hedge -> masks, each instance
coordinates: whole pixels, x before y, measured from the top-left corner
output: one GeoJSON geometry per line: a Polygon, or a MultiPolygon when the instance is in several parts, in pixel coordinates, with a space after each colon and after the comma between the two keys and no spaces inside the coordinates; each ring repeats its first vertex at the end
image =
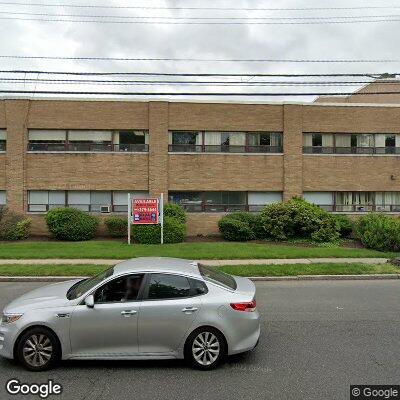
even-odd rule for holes
{"type": "Polygon", "coordinates": [[[259,217],[253,214],[242,212],[235,212],[222,217],[218,223],[219,230],[225,240],[230,241],[248,241],[260,236],[257,234],[261,231],[259,225],[259,217]]]}
{"type": "Polygon", "coordinates": [[[184,224],[186,223],[186,214],[184,210],[181,206],[177,204],[170,203],[165,205],[164,206],[164,217],[171,217],[175,218],[179,220],[184,224]]]}
{"type": "Polygon", "coordinates": [[[0,240],[20,240],[25,239],[29,237],[31,224],[32,220],[21,215],[13,212],[4,207],[0,211],[0,240]]]}
{"type": "Polygon", "coordinates": [[[107,218],[106,218],[104,222],[108,232],[111,237],[118,238],[122,238],[127,236],[127,218],[125,217],[116,216],[112,216],[107,218]]]}
{"type": "Polygon", "coordinates": [[[82,241],[89,240],[95,237],[98,224],[98,220],[96,217],[78,209],[72,208],[54,208],[47,213],[45,219],[49,230],[53,237],[59,240],[74,241],[82,241]]]}

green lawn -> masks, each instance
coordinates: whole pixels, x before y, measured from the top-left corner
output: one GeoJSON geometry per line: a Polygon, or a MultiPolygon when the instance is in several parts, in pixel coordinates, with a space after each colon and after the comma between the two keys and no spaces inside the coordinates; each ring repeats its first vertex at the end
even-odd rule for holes
{"type": "Polygon", "coordinates": [[[394,257],[400,253],[387,253],[358,248],[334,247],[307,247],[299,245],[277,244],[271,244],[212,242],[207,242],[158,245],[130,245],[117,241],[107,241],[72,242],[17,242],[0,244],[0,259],[46,259],[50,258],[71,259],[87,258],[96,259],[125,259],[143,256],[155,256],[174,257],[192,259],[250,259],[273,258],[299,258],[348,257],[352,258],[359,257],[394,257]]]}
{"type": "MultiPolygon", "coordinates": [[[[317,275],[332,274],[336,275],[361,274],[400,274],[400,267],[389,264],[370,265],[364,264],[337,264],[321,263],[305,265],[301,264],[293,265],[254,265],[224,266],[219,268],[228,273],[241,276],[284,276],[307,275],[317,275]]],[[[111,267],[102,265],[0,265],[0,276],[91,276],[111,267]]]]}

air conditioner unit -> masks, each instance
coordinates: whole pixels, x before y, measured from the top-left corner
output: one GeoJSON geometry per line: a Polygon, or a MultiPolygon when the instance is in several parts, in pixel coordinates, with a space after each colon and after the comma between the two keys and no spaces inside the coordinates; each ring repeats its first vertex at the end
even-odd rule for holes
{"type": "Polygon", "coordinates": [[[109,206],[101,206],[100,211],[102,213],[110,213],[111,211],[111,207],[109,206]]]}

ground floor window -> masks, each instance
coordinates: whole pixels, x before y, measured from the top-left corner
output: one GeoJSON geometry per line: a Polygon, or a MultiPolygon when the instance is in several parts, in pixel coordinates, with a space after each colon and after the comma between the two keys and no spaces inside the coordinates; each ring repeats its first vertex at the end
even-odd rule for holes
{"type": "Polygon", "coordinates": [[[258,192],[236,191],[175,191],[169,193],[169,202],[179,204],[188,212],[224,212],[245,211],[258,212],[267,204],[282,201],[282,192],[258,192]]]}
{"type": "Polygon", "coordinates": [[[305,192],[303,195],[304,199],[328,211],[345,212],[366,212],[370,211],[385,212],[400,212],[400,192],[375,192],[365,191],[353,192],[348,191],[344,192],[305,192]]]}
{"type": "Polygon", "coordinates": [[[6,191],[4,190],[0,190],[0,208],[6,205],[6,191]]]}
{"type": "Polygon", "coordinates": [[[79,209],[83,211],[92,212],[127,212],[128,208],[128,193],[131,193],[131,198],[145,198],[150,196],[147,191],[134,191],[130,192],[126,191],[69,191],[47,190],[30,190],[28,193],[28,212],[46,212],[52,208],[63,207],[71,207],[79,209]]]}

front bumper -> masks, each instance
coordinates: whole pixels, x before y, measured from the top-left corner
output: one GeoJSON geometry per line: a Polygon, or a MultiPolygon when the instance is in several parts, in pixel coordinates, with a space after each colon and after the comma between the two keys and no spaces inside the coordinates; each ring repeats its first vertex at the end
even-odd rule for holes
{"type": "Polygon", "coordinates": [[[14,358],[13,350],[15,341],[17,337],[18,333],[18,329],[16,324],[5,324],[1,323],[0,326],[0,356],[11,359],[14,358]]]}

